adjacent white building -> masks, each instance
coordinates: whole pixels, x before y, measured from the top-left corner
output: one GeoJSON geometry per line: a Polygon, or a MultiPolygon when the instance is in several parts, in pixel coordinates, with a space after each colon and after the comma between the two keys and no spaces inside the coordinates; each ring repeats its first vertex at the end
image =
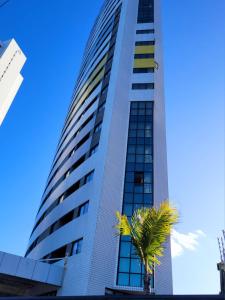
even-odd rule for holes
{"type": "Polygon", "coordinates": [[[9,109],[12,102],[15,97],[18,90],[21,84],[22,84],[23,78],[20,72],[26,60],[25,56],[18,45],[14,39],[4,42],[0,42],[0,126],[3,120],[9,109]]]}

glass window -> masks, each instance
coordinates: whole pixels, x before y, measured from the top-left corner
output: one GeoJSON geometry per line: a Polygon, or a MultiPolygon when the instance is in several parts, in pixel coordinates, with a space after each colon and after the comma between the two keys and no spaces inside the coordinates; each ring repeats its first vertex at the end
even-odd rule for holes
{"type": "Polygon", "coordinates": [[[145,123],[138,123],[137,128],[140,129],[145,129],[145,123]]]}
{"type": "Polygon", "coordinates": [[[137,144],[144,145],[145,143],[145,139],[143,138],[138,137],[137,140],[137,144]]]}
{"type": "Polygon", "coordinates": [[[129,154],[127,156],[127,162],[131,163],[135,162],[135,155],[129,154]]]}
{"type": "Polygon", "coordinates": [[[151,131],[152,130],[145,130],[145,137],[151,137],[152,136],[151,131]]]}
{"type": "Polygon", "coordinates": [[[152,163],[152,156],[150,155],[145,155],[145,163],[152,163]]]}
{"type": "Polygon", "coordinates": [[[137,274],[131,274],[130,277],[130,284],[131,286],[140,287],[141,285],[141,275],[137,274]]]}
{"type": "Polygon", "coordinates": [[[143,186],[141,185],[135,185],[134,188],[134,192],[137,193],[143,193],[143,186]]]}
{"type": "Polygon", "coordinates": [[[92,172],[87,175],[86,174],[85,183],[86,183],[90,182],[93,178],[94,174],[93,170],[92,172]]]}
{"type": "Polygon", "coordinates": [[[150,138],[145,138],[145,144],[151,145],[152,143],[152,139],[150,138]]]}
{"type": "Polygon", "coordinates": [[[139,109],[145,109],[145,102],[139,102],[139,109]]]}
{"type": "Polygon", "coordinates": [[[125,191],[126,193],[130,193],[133,192],[133,184],[131,183],[126,183],[125,186],[125,191]]]}
{"type": "Polygon", "coordinates": [[[148,155],[152,154],[152,147],[150,146],[145,146],[145,154],[148,155]]]}
{"type": "Polygon", "coordinates": [[[131,244],[131,254],[132,258],[138,258],[135,247],[131,244]]]}
{"type": "Polygon", "coordinates": [[[130,243],[128,242],[121,242],[120,249],[120,256],[123,257],[129,257],[130,255],[130,243]]]}
{"type": "Polygon", "coordinates": [[[143,115],[144,117],[145,113],[145,110],[143,109],[139,109],[138,113],[139,115],[143,115]]]}
{"type": "MultiPolygon", "coordinates": [[[[135,154],[135,146],[133,145],[129,145],[127,150],[129,154],[135,154]]],[[[146,154],[148,154],[147,152],[146,154]]]]}
{"type": "Polygon", "coordinates": [[[136,148],[136,154],[144,154],[145,149],[144,146],[140,145],[137,145],[136,148]]]}
{"type": "Polygon", "coordinates": [[[130,268],[131,273],[141,273],[141,263],[139,259],[131,259],[131,270],[130,268]]]}
{"type": "Polygon", "coordinates": [[[133,201],[133,194],[131,193],[125,193],[124,196],[124,203],[132,203],[133,201]]]}
{"type": "Polygon", "coordinates": [[[124,204],[123,214],[127,215],[128,216],[132,216],[133,210],[133,206],[130,204],[126,204],[125,206],[124,204]]]}
{"type": "Polygon", "coordinates": [[[131,102],[131,106],[132,110],[133,108],[137,109],[138,107],[138,102],[131,102]]]}
{"type": "Polygon", "coordinates": [[[152,193],[152,188],[151,184],[144,184],[144,193],[152,193]]]}
{"type": "Polygon", "coordinates": [[[130,122],[129,128],[132,129],[137,129],[137,123],[132,122],[131,124],[130,122]]]}
{"type": "Polygon", "coordinates": [[[144,203],[147,204],[151,204],[149,205],[153,204],[153,198],[152,194],[144,194],[144,203]]]}
{"type": "Polygon", "coordinates": [[[123,241],[130,242],[131,240],[130,236],[121,236],[121,241],[123,241]]]}
{"type": "Polygon", "coordinates": [[[144,182],[147,183],[151,183],[152,181],[152,173],[146,172],[144,174],[144,182]]]}
{"type": "Polygon", "coordinates": [[[120,273],[118,275],[118,285],[124,286],[128,286],[129,284],[129,276],[128,274],[120,273]]]}
{"type": "Polygon", "coordinates": [[[147,130],[151,130],[152,129],[152,125],[149,123],[145,123],[145,127],[143,127],[147,130]]]}
{"type": "Polygon", "coordinates": [[[148,172],[153,172],[153,165],[149,163],[145,163],[144,166],[144,170],[148,172]]]}
{"type": "Polygon", "coordinates": [[[138,113],[138,111],[134,109],[132,110],[131,111],[131,115],[137,115],[138,113]]]}
{"type": "Polygon", "coordinates": [[[83,239],[81,239],[79,240],[74,242],[73,248],[72,251],[72,255],[79,254],[81,251],[82,243],[83,239]]]}
{"type": "Polygon", "coordinates": [[[146,115],[152,115],[153,113],[152,109],[147,109],[146,111],[146,115]]]}
{"type": "Polygon", "coordinates": [[[136,163],[135,167],[135,171],[144,171],[144,168],[145,164],[140,163],[136,163]]]}
{"type": "Polygon", "coordinates": [[[137,130],[137,136],[138,138],[143,137],[145,137],[145,131],[143,130],[137,130]]]}
{"type": "Polygon", "coordinates": [[[143,194],[134,194],[134,203],[142,203],[143,201],[143,194]]]}
{"type": "Polygon", "coordinates": [[[127,169],[126,167],[127,171],[134,171],[135,169],[135,163],[127,163],[127,169]]]}
{"type": "Polygon", "coordinates": [[[129,130],[129,137],[136,137],[136,130],[129,130]]]}
{"type": "Polygon", "coordinates": [[[144,155],[136,155],[136,162],[139,163],[144,163],[144,155]]]}
{"type": "Polygon", "coordinates": [[[135,202],[134,206],[134,210],[136,210],[142,208],[144,206],[141,204],[136,204],[135,202]]]}
{"type": "Polygon", "coordinates": [[[126,182],[134,182],[134,172],[126,172],[126,182]]]}
{"type": "Polygon", "coordinates": [[[120,258],[119,265],[119,272],[129,272],[130,259],[124,258],[120,258]]]}
{"type": "Polygon", "coordinates": [[[136,144],[136,138],[133,138],[129,137],[128,139],[128,143],[131,144],[136,144]]]}
{"type": "Polygon", "coordinates": [[[84,203],[84,204],[80,206],[78,216],[79,214],[79,216],[87,213],[88,211],[89,202],[88,202],[84,203]]]}
{"type": "Polygon", "coordinates": [[[136,184],[140,185],[144,183],[144,173],[142,172],[135,172],[134,175],[134,180],[135,184],[136,184]]]}

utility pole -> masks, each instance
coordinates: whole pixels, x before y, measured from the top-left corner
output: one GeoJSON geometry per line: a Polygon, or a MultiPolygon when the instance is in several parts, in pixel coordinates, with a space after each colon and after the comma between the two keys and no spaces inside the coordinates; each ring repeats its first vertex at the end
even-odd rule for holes
{"type": "Polygon", "coordinates": [[[225,295],[225,230],[222,230],[222,237],[217,237],[218,241],[220,256],[220,261],[217,265],[217,268],[220,273],[220,293],[221,295],[225,295]]]}

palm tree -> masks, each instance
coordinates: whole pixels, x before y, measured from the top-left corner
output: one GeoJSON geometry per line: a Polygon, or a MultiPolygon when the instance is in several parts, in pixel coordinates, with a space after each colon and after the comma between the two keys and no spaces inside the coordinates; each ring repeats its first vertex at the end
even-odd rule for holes
{"type": "Polygon", "coordinates": [[[116,214],[118,221],[115,227],[117,231],[118,235],[123,235],[131,237],[131,241],[136,251],[136,252],[144,266],[145,270],[144,279],[144,290],[145,294],[150,294],[150,282],[153,271],[156,264],[160,265],[159,257],[163,256],[164,246],[163,244],[165,243],[169,235],[174,224],[178,222],[178,213],[177,209],[170,206],[169,201],[163,201],[158,209],[153,207],[149,208],[144,207],[139,209],[134,212],[131,218],[131,221],[129,221],[126,215],[121,215],[118,211],[116,214]]]}

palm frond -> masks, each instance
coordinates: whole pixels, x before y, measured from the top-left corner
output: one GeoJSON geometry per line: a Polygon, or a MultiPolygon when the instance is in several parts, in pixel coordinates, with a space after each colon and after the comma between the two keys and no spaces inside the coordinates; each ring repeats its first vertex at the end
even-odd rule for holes
{"type": "Polygon", "coordinates": [[[117,232],[120,235],[129,235],[134,246],[136,250],[137,255],[139,256],[147,271],[147,272],[152,273],[155,264],[160,264],[159,257],[163,256],[164,249],[164,245],[169,235],[174,224],[178,223],[178,213],[176,209],[171,206],[168,201],[163,201],[158,209],[154,207],[150,208],[140,208],[134,212],[130,222],[129,223],[128,219],[126,215],[121,215],[118,211],[116,214],[118,222],[116,226],[117,232]]]}

